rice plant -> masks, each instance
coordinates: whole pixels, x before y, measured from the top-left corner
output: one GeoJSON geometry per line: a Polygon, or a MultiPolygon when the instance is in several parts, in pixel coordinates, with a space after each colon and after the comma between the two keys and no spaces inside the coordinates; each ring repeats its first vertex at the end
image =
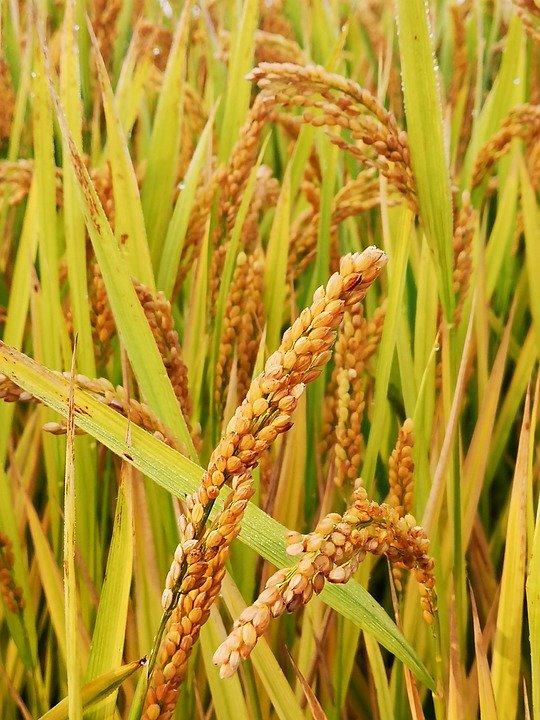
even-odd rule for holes
{"type": "Polygon", "coordinates": [[[536,1],[385,0],[6,0],[0,6],[0,648],[0,716],[6,720],[304,720],[540,720],[540,527],[538,438],[540,333],[540,104],[540,9],[536,1]]]}

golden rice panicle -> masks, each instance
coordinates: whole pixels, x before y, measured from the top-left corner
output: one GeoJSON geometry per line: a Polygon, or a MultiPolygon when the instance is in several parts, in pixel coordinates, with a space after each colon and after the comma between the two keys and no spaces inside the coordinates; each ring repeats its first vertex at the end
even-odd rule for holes
{"type": "Polygon", "coordinates": [[[246,395],[251,379],[264,323],[263,289],[264,269],[264,255],[260,246],[248,255],[243,250],[238,254],[235,268],[225,307],[218,357],[215,373],[214,401],[221,411],[225,403],[233,359],[235,351],[238,365],[238,397],[241,401],[246,395]]]}
{"type": "Polygon", "coordinates": [[[222,219],[220,226],[216,227],[214,234],[214,252],[212,258],[211,276],[212,280],[211,293],[211,303],[213,309],[227,249],[227,240],[233,228],[244,191],[251,171],[257,159],[262,132],[273,110],[273,103],[259,95],[256,99],[248,114],[247,120],[240,131],[239,138],[232,150],[221,179],[220,210],[219,215],[222,219]]]}
{"type": "Polygon", "coordinates": [[[336,378],[336,419],[334,453],[334,482],[341,487],[346,479],[353,480],[357,477],[360,464],[363,441],[361,425],[365,405],[364,388],[365,384],[364,371],[364,360],[362,356],[363,340],[367,324],[361,313],[361,308],[353,308],[353,312],[345,314],[340,333],[343,337],[346,345],[345,356],[340,355],[340,363],[336,378]]]}
{"type": "Polygon", "coordinates": [[[230,374],[236,341],[242,321],[244,294],[246,290],[248,278],[248,259],[245,252],[241,251],[238,255],[225,307],[222,323],[222,331],[215,373],[214,402],[219,409],[223,409],[230,374]]]}
{"type": "Polygon", "coordinates": [[[226,639],[216,650],[213,660],[220,668],[220,677],[229,677],[236,671],[241,660],[246,659],[268,627],[272,618],[278,617],[285,612],[294,612],[307,604],[313,595],[321,592],[326,581],[333,583],[345,583],[350,579],[368,552],[377,555],[386,555],[392,564],[414,570],[421,589],[421,602],[426,621],[431,622],[435,611],[433,561],[428,554],[429,544],[422,529],[415,526],[413,517],[400,518],[394,509],[387,505],[369,501],[361,480],[357,480],[351,503],[343,515],[331,512],[319,522],[314,531],[307,535],[291,532],[288,537],[288,554],[301,558],[295,565],[278,571],[267,580],[265,588],[254,603],[243,611],[226,639]]]}
{"type": "Polygon", "coordinates": [[[408,417],[400,428],[395,447],[390,456],[388,465],[389,481],[389,504],[394,507],[400,517],[409,513],[412,507],[414,483],[414,464],[412,452],[414,446],[413,421],[408,417]]]}
{"type": "Polygon", "coordinates": [[[247,215],[242,228],[241,240],[244,248],[248,253],[253,251],[260,238],[260,215],[262,210],[275,206],[279,197],[280,187],[277,178],[273,177],[271,169],[267,165],[262,165],[258,168],[253,195],[247,215]]]}
{"type": "Polygon", "coordinates": [[[203,171],[195,195],[192,212],[190,216],[175,285],[175,292],[180,286],[190,269],[194,260],[198,256],[206,230],[211,210],[212,204],[216,191],[221,185],[226,174],[226,169],[223,165],[209,170],[203,171]]]}
{"type": "Polygon", "coordinates": [[[472,186],[475,187],[480,184],[496,162],[507,152],[513,139],[521,138],[527,146],[536,140],[540,132],[540,105],[523,104],[513,107],[504,120],[499,131],[494,134],[480,149],[477,155],[473,169],[472,186]]]}
{"type": "Polygon", "coordinates": [[[368,320],[364,319],[361,305],[346,313],[338,334],[335,351],[335,363],[326,391],[323,412],[323,428],[320,448],[324,456],[334,447],[335,465],[335,480],[338,485],[342,485],[344,478],[355,479],[361,458],[362,439],[360,429],[364,407],[366,365],[377,349],[382,332],[387,304],[383,302],[376,310],[372,318],[368,320]]]}
{"type": "Polygon", "coordinates": [[[402,194],[413,210],[416,210],[416,192],[411,166],[407,135],[398,125],[395,116],[383,107],[377,99],[367,90],[348,78],[327,71],[322,67],[314,65],[302,66],[290,63],[261,63],[247,77],[256,81],[261,90],[260,95],[271,99],[273,103],[289,108],[300,108],[302,121],[318,127],[325,127],[331,141],[341,149],[350,153],[366,165],[377,168],[388,180],[392,187],[402,194]],[[352,144],[330,130],[336,127],[350,131],[356,143],[352,144]]]}
{"type": "Polygon", "coordinates": [[[239,139],[234,146],[227,164],[227,171],[223,179],[220,208],[220,216],[226,218],[226,227],[229,232],[232,230],[241,201],[243,191],[245,187],[250,173],[256,161],[259,150],[259,145],[263,130],[273,111],[273,105],[270,99],[258,94],[248,114],[246,121],[239,134],[239,139]]]}
{"type": "Polygon", "coordinates": [[[356,541],[365,551],[380,556],[385,555],[393,567],[407,569],[414,572],[420,591],[420,600],[424,619],[429,625],[433,622],[436,611],[436,601],[434,567],[434,562],[429,553],[429,541],[423,528],[417,525],[413,516],[408,514],[401,518],[394,508],[385,503],[379,504],[373,501],[368,501],[367,497],[355,503],[356,511],[365,517],[369,516],[370,520],[359,531],[359,536],[356,541]]]}
{"type": "MultiPolygon", "coordinates": [[[[411,510],[413,501],[414,481],[414,461],[412,455],[414,444],[413,421],[408,417],[400,428],[395,447],[390,456],[388,465],[389,491],[388,501],[400,517],[407,515],[411,510]]],[[[392,572],[395,585],[398,592],[402,592],[401,573],[401,568],[394,566],[392,572]]]]}
{"type": "Polygon", "coordinates": [[[187,423],[189,424],[192,409],[189,394],[187,368],[182,358],[182,352],[177,331],[175,330],[171,304],[162,291],[154,293],[142,283],[134,282],[135,289],[162,358],[166,370],[187,423]]]}
{"type": "Polygon", "coordinates": [[[0,53],[0,97],[2,101],[0,105],[0,141],[9,139],[10,135],[12,121],[15,104],[15,97],[10,70],[7,62],[2,51],[0,53]]]}
{"type": "Polygon", "coordinates": [[[470,285],[472,273],[472,246],[476,224],[477,214],[470,201],[469,193],[463,193],[462,205],[456,217],[453,240],[454,258],[453,281],[453,289],[457,299],[454,315],[454,321],[459,324],[463,307],[470,285]]]}
{"type": "Polygon", "coordinates": [[[305,196],[309,206],[295,217],[292,225],[287,266],[287,282],[289,289],[295,280],[300,277],[315,257],[317,242],[317,237],[320,214],[320,181],[309,165],[301,182],[301,190],[305,196]]]}
{"type": "MultiPolygon", "coordinates": [[[[316,257],[318,230],[320,222],[320,188],[312,179],[304,177],[302,188],[311,206],[299,214],[293,223],[288,260],[287,277],[288,285],[301,276],[316,257]]],[[[373,169],[369,168],[360,172],[357,178],[348,182],[336,195],[333,202],[330,230],[331,269],[336,270],[339,263],[339,246],[338,237],[339,225],[348,218],[362,213],[381,203],[379,182],[373,169]]],[[[389,204],[395,204],[391,198],[389,204]]]]}
{"type": "MultiPolygon", "coordinates": [[[[181,520],[181,542],[177,548],[167,579],[162,598],[163,609],[170,622],[184,622],[186,596],[194,601],[205,593],[199,603],[209,610],[221,583],[228,546],[240,530],[240,522],[248,500],[253,490],[250,472],[277,436],[292,427],[292,415],[306,383],[318,377],[329,357],[337,329],[348,305],[359,303],[386,263],[386,255],[372,246],[361,253],[343,256],[339,272],[333,275],[325,286],[315,291],[312,305],[304,310],[284,335],[279,349],[268,358],[263,372],[252,381],[245,400],[237,409],[222,438],[212,454],[198,490],[185,500],[186,513],[181,520]],[[232,490],[223,512],[204,535],[204,527],[214,500],[225,483],[231,483],[232,490]]],[[[178,651],[189,651],[207,615],[203,610],[194,625],[188,617],[189,636],[182,638],[177,627],[173,628],[174,637],[169,632],[158,649],[157,671],[153,673],[145,704],[147,718],[168,718],[176,701],[177,689],[184,676],[184,655],[178,655],[180,664],[178,671],[171,660],[178,651]],[[163,696],[171,699],[164,711],[160,703],[163,696]]]]}
{"type": "Polygon", "coordinates": [[[451,106],[455,107],[460,90],[465,86],[468,68],[468,57],[467,48],[466,25],[467,19],[471,11],[471,2],[455,2],[450,5],[449,9],[453,32],[453,66],[452,81],[448,95],[448,100],[451,106]]]}
{"type": "Polygon", "coordinates": [[[267,359],[263,373],[253,379],[244,402],[239,406],[228,424],[224,435],[213,452],[198,491],[187,499],[188,510],[192,516],[203,518],[204,509],[218,494],[221,487],[233,476],[245,472],[257,464],[261,456],[277,437],[291,427],[293,413],[306,384],[318,377],[330,357],[336,331],[348,306],[359,303],[386,263],[386,255],[373,246],[360,253],[350,254],[342,258],[339,272],[332,275],[326,286],[315,290],[312,306],[305,309],[285,333],[278,349],[267,359]]]}
{"type": "Polygon", "coordinates": [[[111,309],[109,303],[104,281],[98,265],[96,262],[92,263],[89,275],[90,293],[90,315],[94,345],[94,349],[97,363],[102,366],[106,364],[112,352],[111,341],[116,332],[116,326],[113,314],[111,309]]]}
{"type": "Polygon", "coordinates": [[[243,400],[247,393],[250,385],[257,357],[265,320],[263,296],[264,296],[264,254],[261,248],[257,248],[248,258],[248,267],[246,289],[244,296],[244,309],[239,330],[237,355],[238,359],[237,390],[239,400],[243,400]]]}
{"type": "Polygon", "coordinates": [[[219,593],[224,575],[230,545],[239,533],[241,522],[246,506],[254,491],[251,475],[247,473],[233,478],[232,488],[223,509],[199,543],[191,536],[190,528],[184,516],[181,520],[182,541],[177,547],[172,565],[167,577],[162,603],[166,609],[174,605],[163,640],[160,646],[145,698],[143,720],[167,720],[172,716],[178,700],[179,688],[185,677],[190,653],[219,593]]]}
{"type": "MultiPolygon", "coordinates": [[[[301,64],[305,64],[306,58],[304,51],[293,38],[286,37],[281,34],[259,29],[255,31],[254,38],[254,53],[256,62],[291,62],[301,64]]],[[[220,46],[219,57],[224,63],[228,63],[230,55],[230,51],[231,33],[223,30],[220,34],[220,46]]]]}
{"type": "Polygon", "coordinates": [[[0,533],[0,594],[5,605],[8,610],[13,613],[20,613],[24,608],[24,601],[22,589],[16,585],[13,576],[13,571],[14,559],[11,540],[4,533],[0,533]]]}
{"type": "MultiPolygon", "coordinates": [[[[90,378],[78,373],[75,378],[76,387],[91,393],[94,398],[127,417],[136,425],[152,433],[159,439],[174,448],[180,449],[179,443],[168,428],[162,423],[148,406],[129,396],[126,390],[121,386],[114,387],[107,378],[90,378]]],[[[0,374],[0,399],[6,402],[28,401],[34,399],[33,395],[21,388],[5,375],[0,374]]],[[[65,423],[52,421],[43,425],[43,430],[50,433],[59,435],[67,433],[65,423]]],[[[65,374],[66,379],[71,380],[71,375],[65,374]]],[[[77,428],[76,433],[81,434],[81,430],[77,428]]]]}
{"type": "MultiPolygon", "coordinates": [[[[369,168],[360,172],[357,177],[348,181],[339,191],[334,198],[331,223],[331,233],[336,236],[339,224],[348,218],[362,213],[380,204],[380,187],[379,182],[372,168],[369,168]]],[[[394,204],[393,198],[389,198],[390,204],[394,204]]]]}

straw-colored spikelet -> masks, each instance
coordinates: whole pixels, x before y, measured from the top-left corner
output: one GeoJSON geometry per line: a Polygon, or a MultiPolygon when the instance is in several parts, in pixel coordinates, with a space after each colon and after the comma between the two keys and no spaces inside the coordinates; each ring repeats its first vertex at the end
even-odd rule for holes
{"type": "Polygon", "coordinates": [[[218,408],[223,408],[224,398],[229,379],[236,340],[242,320],[244,294],[247,288],[248,260],[246,253],[242,251],[238,254],[223,317],[222,326],[222,332],[217,363],[215,373],[214,401],[218,408]]]}
{"type": "Polygon", "coordinates": [[[0,55],[0,97],[2,100],[0,104],[0,140],[5,140],[9,139],[10,135],[12,119],[15,105],[15,94],[13,88],[10,70],[7,62],[2,52],[0,55]]]}
{"type": "Polygon", "coordinates": [[[400,517],[410,512],[412,506],[414,463],[412,456],[412,449],[414,445],[413,430],[413,421],[408,417],[400,428],[395,447],[389,459],[389,504],[396,509],[400,517]]]}
{"type": "Polygon", "coordinates": [[[310,205],[295,218],[292,225],[287,264],[287,284],[289,288],[314,259],[317,245],[317,237],[320,214],[320,181],[313,169],[309,165],[305,172],[301,185],[301,190],[310,205]]]}
{"type": "Polygon", "coordinates": [[[240,530],[240,521],[249,498],[253,492],[250,470],[258,464],[262,456],[277,436],[292,427],[292,415],[307,383],[319,376],[330,355],[337,329],[347,308],[360,302],[386,262],[385,254],[372,246],[363,252],[342,257],[339,273],[333,274],[325,287],[321,287],[315,292],[312,305],[304,310],[285,334],[278,350],[268,358],[263,372],[252,381],[246,397],[229,422],[224,435],[212,454],[198,490],[185,500],[186,513],[181,522],[181,539],[167,578],[162,603],[168,623],[168,630],[160,645],[154,670],[151,674],[145,705],[145,720],[166,720],[174,710],[178,687],[184,676],[187,656],[215,597],[219,591],[229,544],[240,530]],[[214,500],[226,482],[232,487],[224,510],[210,529],[204,532],[205,523],[214,500]],[[192,607],[204,607],[193,622],[189,614],[192,607]]]}
{"type": "Polygon", "coordinates": [[[527,145],[537,140],[540,130],[540,105],[522,104],[514,107],[508,114],[504,120],[499,131],[494,135],[480,148],[474,164],[472,182],[473,187],[479,185],[493,166],[508,150],[512,141],[516,138],[521,138],[527,145]]]}
{"type": "Polygon", "coordinates": [[[16,584],[13,577],[13,569],[14,559],[11,540],[4,533],[0,533],[0,595],[7,609],[13,613],[20,613],[24,608],[24,600],[22,590],[16,584]]]}
{"type": "Polygon", "coordinates": [[[434,562],[428,554],[429,542],[422,528],[417,526],[412,515],[400,518],[394,508],[368,500],[366,492],[358,480],[352,502],[343,515],[331,513],[322,519],[312,533],[304,535],[294,532],[289,534],[288,554],[301,557],[292,567],[280,570],[270,577],[263,591],[254,604],[245,609],[236,621],[230,634],[215,652],[214,661],[220,668],[220,677],[229,677],[235,672],[241,660],[248,658],[258,639],[266,630],[271,620],[287,612],[293,612],[307,604],[313,595],[321,592],[326,581],[333,583],[346,583],[368,553],[380,556],[385,555],[392,564],[413,570],[420,585],[423,612],[427,623],[432,622],[435,613],[434,562]]]}
{"type": "Polygon", "coordinates": [[[392,187],[402,194],[413,210],[417,210],[415,187],[411,166],[407,135],[398,126],[394,115],[383,107],[371,93],[351,80],[314,65],[301,66],[289,63],[262,63],[248,75],[249,79],[255,80],[261,89],[261,95],[284,107],[301,109],[302,121],[318,127],[325,127],[331,141],[341,149],[350,153],[362,163],[378,169],[388,180],[392,187]],[[352,144],[331,130],[336,127],[350,131],[357,143],[352,144]]]}
{"type": "MultiPolygon", "coordinates": [[[[411,511],[413,499],[414,481],[414,463],[412,452],[414,444],[413,427],[413,421],[408,417],[400,428],[395,447],[390,456],[388,465],[389,491],[388,502],[396,511],[401,518],[411,511]]],[[[395,586],[399,593],[402,589],[401,580],[401,569],[393,566],[392,570],[395,586]]]]}
{"type": "Polygon", "coordinates": [[[272,171],[268,166],[263,165],[258,168],[253,195],[247,215],[242,228],[241,240],[244,248],[248,252],[252,251],[259,240],[260,236],[260,214],[264,209],[275,206],[279,196],[280,188],[278,180],[272,176],[272,171]]]}
{"type": "Polygon", "coordinates": [[[340,331],[343,336],[342,346],[344,353],[340,355],[337,382],[337,422],[335,432],[334,460],[335,464],[334,477],[336,483],[342,486],[344,479],[354,480],[359,471],[363,441],[361,429],[361,424],[365,403],[365,366],[378,347],[384,322],[386,306],[382,305],[375,313],[371,320],[365,320],[360,313],[360,308],[354,309],[345,315],[340,331]]]}

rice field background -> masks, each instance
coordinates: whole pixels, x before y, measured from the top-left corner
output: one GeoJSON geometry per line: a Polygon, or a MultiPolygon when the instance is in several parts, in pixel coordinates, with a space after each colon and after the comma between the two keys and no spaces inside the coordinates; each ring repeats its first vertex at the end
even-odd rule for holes
{"type": "Polygon", "coordinates": [[[540,7],[536,0],[109,0],[1,0],[0,25],[0,715],[3,720],[214,720],[540,720],[540,526],[538,441],[540,332],[540,7]]]}

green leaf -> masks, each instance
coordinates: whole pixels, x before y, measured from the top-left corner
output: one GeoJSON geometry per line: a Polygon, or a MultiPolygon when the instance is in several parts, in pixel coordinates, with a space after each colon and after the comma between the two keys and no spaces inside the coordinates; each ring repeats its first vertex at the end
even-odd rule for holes
{"type": "Polygon", "coordinates": [[[516,717],[520,692],[521,666],[521,634],[523,619],[523,600],[525,580],[526,552],[526,502],[529,466],[530,410],[530,392],[526,400],[520,436],[509,508],[504,560],[501,583],[491,670],[494,696],[499,717],[512,720],[516,717]]]}
{"type": "Polygon", "coordinates": [[[213,129],[214,115],[214,110],[210,115],[198,142],[184,179],[184,186],[176,202],[173,214],[167,230],[160,262],[157,282],[159,289],[163,291],[167,297],[171,297],[177,275],[189,221],[202,168],[207,156],[208,147],[210,143],[213,129]]]}
{"type": "Polygon", "coordinates": [[[74,387],[75,353],[74,349],[69,389],[66,447],[64,503],[64,533],[63,556],[64,582],[65,621],[66,631],[66,664],[68,688],[68,704],[70,720],[82,720],[82,706],[80,670],[78,660],[79,656],[78,639],[78,610],[77,587],[75,571],[75,505],[76,501],[75,492],[75,460],[74,437],[75,433],[74,414],[74,400],[73,391],[74,387]]]}
{"type": "Polygon", "coordinates": [[[452,281],[453,260],[452,243],[453,233],[452,206],[447,154],[444,137],[442,111],[438,77],[428,5],[424,0],[397,0],[397,19],[404,99],[412,167],[417,190],[420,216],[430,248],[434,256],[441,301],[447,321],[451,319],[454,305],[452,281]]]}
{"type": "Polygon", "coordinates": [[[226,161],[236,139],[248,108],[251,89],[251,84],[244,78],[252,65],[256,29],[258,13],[258,0],[245,0],[242,7],[242,14],[232,41],[232,50],[228,68],[227,89],[224,104],[223,119],[221,125],[219,149],[219,160],[222,162],[226,161]]]}
{"type": "MultiPolygon", "coordinates": [[[[106,698],[113,692],[119,688],[123,682],[131,676],[145,664],[146,658],[132,662],[112,671],[105,673],[89,683],[82,688],[82,700],[84,709],[89,708],[106,698]]],[[[72,720],[68,714],[68,702],[66,697],[53,708],[40,717],[39,720],[72,720]]]]}
{"type": "Polygon", "coordinates": [[[98,42],[89,21],[88,28],[93,50],[102,97],[107,129],[107,147],[112,173],[115,204],[115,234],[125,253],[132,276],[155,291],[154,278],[146,233],[144,218],[137,180],[124,133],[116,107],[115,100],[105,65],[101,55],[98,42]]]}
{"type": "Polygon", "coordinates": [[[164,236],[171,214],[183,119],[183,103],[188,37],[193,0],[185,0],[175,31],[155,114],[147,156],[147,166],[142,191],[142,202],[154,268],[159,268],[164,236]]]}
{"type": "MultiPolygon", "coordinates": [[[[128,605],[132,575],[133,553],[133,512],[131,487],[133,470],[125,461],[122,465],[120,484],[104,582],[101,589],[100,598],[92,640],[86,676],[89,681],[119,666],[122,660],[126,628],[128,605]]],[[[111,693],[111,697],[90,715],[88,720],[107,720],[114,716],[115,694],[111,693]]]]}

